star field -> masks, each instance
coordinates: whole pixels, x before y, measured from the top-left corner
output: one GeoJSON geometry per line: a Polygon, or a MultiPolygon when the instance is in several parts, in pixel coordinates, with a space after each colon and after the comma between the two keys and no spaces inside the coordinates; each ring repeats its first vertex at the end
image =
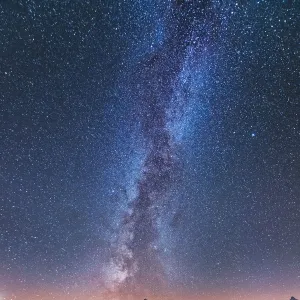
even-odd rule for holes
{"type": "Polygon", "coordinates": [[[25,0],[0,2],[0,142],[0,299],[145,299],[287,299],[300,297],[300,183],[299,16],[300,8],[297,1],[173,1],[169,0],[109,1],[47,1],[25,0]]]}

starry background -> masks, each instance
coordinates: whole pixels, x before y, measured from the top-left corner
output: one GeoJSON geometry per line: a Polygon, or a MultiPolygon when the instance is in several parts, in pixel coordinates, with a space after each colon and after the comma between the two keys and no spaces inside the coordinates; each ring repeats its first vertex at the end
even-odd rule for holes
{"type": "Polygon", "coordinates": [[[0,2],[0,122],[0,299],[55,299],[99,299],[108,291],[126,295],[140,285],[149,295],[176,291],[177,297],[201,299],[261,299],[267,294],[277,300],[300,295],[300,178],[299,3],[295,1],[69,1],[21,1],[0,2]]]}

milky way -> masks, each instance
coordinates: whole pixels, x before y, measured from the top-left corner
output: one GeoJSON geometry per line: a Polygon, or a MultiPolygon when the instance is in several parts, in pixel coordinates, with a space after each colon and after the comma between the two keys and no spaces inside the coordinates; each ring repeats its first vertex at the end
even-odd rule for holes
{"type": "Polygon", "coordinates": [[[171,188],[174,183],[178,166],[176,154],[176,143],[168,126],[170,122],[184,122],[178,119],[178,106],[180,116],[189,104],[188,93],[176,101],[174,93],[176,83],[189,53],[197,51],[201,54],[204,47],[208,47],[211,39],[210,34],[217,30],[216,7],[209,1],[189,3],[179,2],[170,6],[166,14],[168,14],[166,39],[158,49],[144,57],[136,66],[131,92],[138,103],[139,115],[142,134],[145,141],[146,155],[142,168],[141,174],[137,184],[137,196],[130,204],[130,209],[123,222],[120,239],[120,243],[115,261],[118,269],[123,275],[119,284],[121,289],[133,291],[142,287],[155,291],[161,291],[167,279],[159,255],[160,250],[157,246],[160,233],[158,229],[158,220],[162,211],[171,188]]]}

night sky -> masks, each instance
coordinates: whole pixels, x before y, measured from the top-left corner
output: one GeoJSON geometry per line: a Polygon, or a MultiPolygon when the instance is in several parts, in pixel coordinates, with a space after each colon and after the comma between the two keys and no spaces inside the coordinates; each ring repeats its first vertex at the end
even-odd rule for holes
{"type": "Polygon", "coordinates": [[[296,0],[225,1],[217,0],[2,0],[0,4],[0,287],[0,300],[89,300],[182,299],[213,300],[287,300],[294,296],[300,299],[300,50],[300,3],[296,0]]]}

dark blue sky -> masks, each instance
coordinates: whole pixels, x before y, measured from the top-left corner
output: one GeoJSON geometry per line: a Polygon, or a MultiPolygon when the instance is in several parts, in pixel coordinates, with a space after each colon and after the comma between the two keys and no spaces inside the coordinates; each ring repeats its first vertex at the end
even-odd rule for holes
{"type": "Polygon", "coordinates": [[[199,295],[221,291],[276,294],[276,288],[289,296],[289,291],[300,293],[300,185],[299,16],[299,4],[294,1],[30,1],[3,1],[0,5],[0,125],[0,297],[42,290],[60,289],[60,299],[80,288],[80,295],[112,289],[125,294],[146,290],[155,293],[172,290],[199,295]]]}

